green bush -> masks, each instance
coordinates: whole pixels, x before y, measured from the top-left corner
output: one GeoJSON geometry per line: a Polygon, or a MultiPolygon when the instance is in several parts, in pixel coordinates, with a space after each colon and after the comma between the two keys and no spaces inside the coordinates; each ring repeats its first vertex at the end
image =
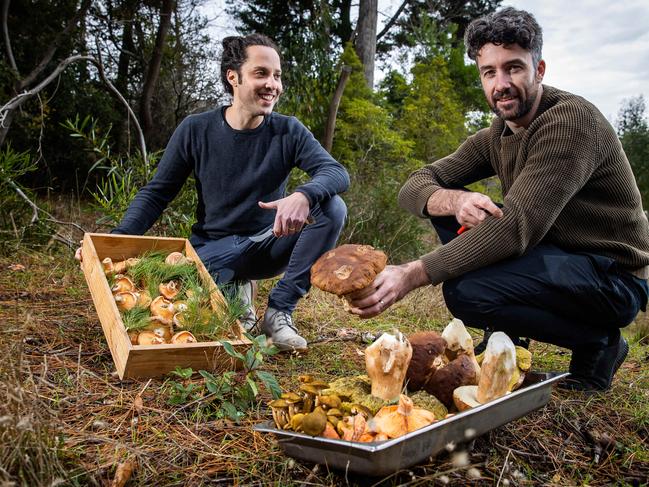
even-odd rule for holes
{"type": "MultiPolygon", "coordinates": [[[[88,117],[81,120],[77,117],[74,121],[68,120],[65,124],[73,138],[81,140],[95,161],[88,173],[102,172],[95,190],[90,191],[93,201],[93,208],[103,214],[97,222],[111,228],[118,224],[138,191],[154,176],[161,152],[151,153],[145,161],[140,152],[133,155],[121,156],[112,153],[109,141],[110,129],[103,131],[98,125],[97,121],[88,117]]],[[[176,197],[165,210],[151,232],[156,235],[186,237],[190,235],[192,226],[195,221],[195,212],[197,200],[193,177],[189,177],[176,197]]]]}
{"type": "Polygon", "coordinates": [[[34,194],[19,183],[20,178],[35,171],[37,167],[28,152],[17,152],[12,149],[11,145],[7,145],[0,153],[0,199],[2,203],[2,210],[0,214],[0,252],[5,253],[10,252],[21,246],[26,246],[30,247],[44,244],[51,237],[53,230],[49,222],[41,217],[38,211],[29,204],[26,198],[34,203],[34,194]]]}

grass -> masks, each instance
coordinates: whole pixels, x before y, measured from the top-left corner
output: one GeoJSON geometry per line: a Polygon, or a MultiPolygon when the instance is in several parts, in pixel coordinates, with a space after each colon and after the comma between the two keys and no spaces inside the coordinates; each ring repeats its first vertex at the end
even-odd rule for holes
{"type": "MultiPolygon", "coordinates": [[[[129,485],[362,485],[561,485],[645,485],[649,475],[649,389],[648,344],[649,318],[642,313],[625,332],[631,343],[631,353],[617,375],[610,393],[592,396],[555,391],[546,407],[478,438],[468,456],[468,465],[459,464],[454,454],[442,454],[422,464],[385,478],[364,478],[293,460],[283,455],[274,438],[252,432],[252,424],[270,419],[264,394],[258,406],[239,424],[202,415],[196,407],[168,405],[169,379],[163,378],[146,381],[119,381],[82,274],[70,253],[37,253],[20,250],[0,259],[0,399],[0,427],[0,484],[13,482],[17,485],[105,485],[111,481],[119,464],[131,459],[138,462],[129,485]],[[26,266],[26,271],[9,271],[7,266],[18,262],[26,266]],[[478,470],[479,479],[469,478],[469,466],[478,470]]],[[[338,299],[314,290],[300,303],[295,314],[296,324],[311,344],[309,353],[301,356],[272,356],[263,369],[273,373],[285,389],[293,387],[299,374],[309,373],[327,381],[364,371],[362,351],[374,335],[397,328],[406,333],[428,329],[441,330],[451,317],[444,305],[439,288],[426,288],[413,293],[383,316],[363,322],[347,314],[338,299]]],[[[534,370],[566,370],[570,353],[555,346],[533,342],[534,370]]],[[[260,314],[272,282],[267,281],[260,286],[260,314]]]]}

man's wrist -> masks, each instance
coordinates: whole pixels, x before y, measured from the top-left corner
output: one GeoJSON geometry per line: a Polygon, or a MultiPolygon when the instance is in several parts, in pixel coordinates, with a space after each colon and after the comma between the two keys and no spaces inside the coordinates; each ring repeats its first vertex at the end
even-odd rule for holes
{"type": "Polygon", "coordinates": [[[426,205],[426,211],[430,217],[455,215],[458,200],[465,191],[459,190],[454,190],[441,188],[434,192],[429,198],[426,205]]]}
{"type": "Polygon", "coordinates": [[[423,261],[417,260],[403,265],[407,275],[407,281],[409,285],[409,291],[430,284],[430,280],[427,274],[423,261]]]}

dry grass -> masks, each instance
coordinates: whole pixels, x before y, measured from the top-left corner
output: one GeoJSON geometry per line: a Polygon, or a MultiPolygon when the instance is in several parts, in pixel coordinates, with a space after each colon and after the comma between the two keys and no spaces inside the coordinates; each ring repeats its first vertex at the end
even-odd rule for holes
{"type": "MultiPolygon", "coordinates": [[[[195,407],[169,406],[166,379],[120,382],[113,374],[113,364],[83,277],[69,254],[55,256],[22,252],[0,259],[0,398],[0,434],[0,485],[108,485],[118,465],[128,459],[137,463],[129,485],[467,485],[641,485],[649,476],[649,391],[648,350],[641,338],[649,328],[647,316],[641,316],[627,335],[634,338],[632,352],[608,394],[591,397],[555,392],[547,407],[477,439],[465,466],[454,462],[453,455],[445,454],[415,468],[383,479],[359,478],[294,461],[283,456],[273,438],[252,432],[251,425],[271,418],[263,403],[239,424],[201,416],[195,407]],[[24,271],[10,271],[8,265],[19,262],[27,267],[24,271]],[[481,477],[470,480],[467,476],[472,466],[481,477]]],[[[396,327],[405,332],[426,329],[440,329],[450,317],[438,289],[424,289],[410,296],[384,316],[364,322],[347,315],[335,298],[313,291],[300,305],[295,315],[300,328],[313,344],[307,355],[273,357],[264,369],[273,372],[283,386],[291,387],[297,374],[308,372],[326,380],[363,370],[363,360],[356,351],[365,347],[363,332],[375,333],[396,327]]],[[[568,353],[556,347],[534,343],[535,367],[540,370],[564,370],[568,363],[568,353]]]]}

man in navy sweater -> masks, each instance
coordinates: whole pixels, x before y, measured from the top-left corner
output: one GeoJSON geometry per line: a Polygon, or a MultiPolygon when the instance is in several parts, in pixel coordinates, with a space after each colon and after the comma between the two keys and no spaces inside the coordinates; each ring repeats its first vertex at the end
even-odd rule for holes
{"type": "Polygon", "coordinates": [[[178,194],[188,176],[194,172],[198,197],[196,220],[190,241],[218,285],[235,284],[248,309],[241,318],[245,329],[252,330],[257,320],[252,301],[252,280],[274,277],[284,272],[283,276],[271,291],[261,329],[280,350],[304,350],[308,343],[298,333],[291,315],[298,301],[310,288],[310,268],[317,258],[336,244],[346,216],[346,206],[338,195],[349,187],[349,177],[344,167],[332,158],[297,119],[273,113],[273,108],[282,92],[280,55],[277,46],[266,36],[254,34],[244,37],[224,38],[220,77],[232,99],[232,104],[185,118],[172,136],[152,180],[138,192],[120,223],[111,233],[143,234],[154,224],[170,201],[178,194]],[[299,186],[287,197],[285,193],[289,173],[296,166],[310,175],[310,180],[299,186]]]}

